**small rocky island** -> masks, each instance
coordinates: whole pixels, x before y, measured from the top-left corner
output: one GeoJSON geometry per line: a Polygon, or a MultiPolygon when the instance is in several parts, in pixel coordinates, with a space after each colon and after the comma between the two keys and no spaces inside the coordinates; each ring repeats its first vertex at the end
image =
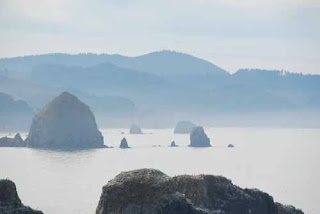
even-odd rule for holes
{"type": "Polygon", "coordinates": [[[209,147],[211,146],[210,141],[210,139],[209,139],[204,131],[203,127],[198,126],[193,129],[190,134],[190,145],[188,146],[195,147],[209,147]]]}
{"type": "Polygon", "coordinates": [[[172,141],[170,145],[170,147],[178,147],[178,145],[176,145],[175,141],[172,141]]]}
{"type": "Polygon", "coordinates": [[[221,176],[205,175],[198,175],[196,176],[186,175],[170,177],[158,170],[152,169],[141,169],[121,173],[112,180],[107,183],[103,188],[99,203],[96,210],[96,214],[154,214],[158,213],[169,214],[303,214],[303,212],[291,206],[287,206],[274,202],[273,198],[268,194],[256,189],[243,189],[237,186],[233,185],[231,181],[221,176]]]}
{"type": "Polygon", "coordinates": [[[130,129],[129,133],[132,134],[143,134],[142,130],[141,129],[138,125],[134,124],[130,127],[130,129]]]}
{"type": "Polygon", "coordinates": [[[0,213],[3,214],[44,214],[40,211],[37,211],[32,209],[29,207],[23,205],[17,193],[16,186],[11,180],[3,179],[1,180],[0,181],[0,213]]]}
{"type": "Polygon", "coordinates": [[[121,141],[120,146],[118,147],[125,149],[130,148],[127,142],[126,138],[123,138],[121,141]]]}
{"type": "Polygon", "coordinates": [[[190,121],[181,121],[179,122],[178,122],[174,130],[174,134],[190,134],[194,127],[195,129],[196,125],[190,121]]]}
{"type": "Polygon", "coordinates": [[[4,137],[0,138],[0,147],[25,147],[26,145],[26,144],[22,138],[21,137],[19,133],[17,133],[14,138],[12,138],[4,137]]]}
{"type": "Polygon", "coordinates": [[[28,147],[46,148],[53,149],[78,149],[101,148],[105,147],[102,134],[100,132],[97,128],[95,118],[89,107],[82,102],[75,96],[67,92],[64,92],[47,104],[33,119],[28,138],[26,140],[28,147]]]}

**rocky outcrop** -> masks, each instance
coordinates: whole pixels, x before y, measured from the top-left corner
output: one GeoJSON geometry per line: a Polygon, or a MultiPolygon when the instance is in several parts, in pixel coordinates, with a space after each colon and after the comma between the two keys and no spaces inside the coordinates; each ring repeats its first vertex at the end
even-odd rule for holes
{"type": "Polygon", "coordinates": [[[304,213],[302,211],[298,209],[293,206],[289,205],[284,205],[279,203],[275,203],[277,208],[277,214],[300,214],[304,213]]]}
{"type": "Polygon", "coordinates": [[[174,133],[177,134],[190,134],[193,129],[194,128],[197,126],[190,121],[181,121],[179,122],[178,122],[174,130],[174,133]]]}
{"type": "Polygon", "coordinates": [[[55,149],[76,149],[99,148],[105,147],[102,134],[98,131],[94,115],[90,110],[88,106],[86,105],[73,95],[67,92],[64,92],[46,105],[33,119],[27,140],[27,147],[35,147],[55,149]]]}
{"type": "Polygon", "coordinates": [[[140,127],[134,124],[130,127],[130,129],[129,133],[132,134],[143,134],[143,133],[140,127]]]}
{"type": "Polygon", "coordinates": [[[228,144],[228,148],[233,148],[235,146],[232,144],[228,144]]]}
{"type": "Polygon", "coordinates": [[[124,138],[121,140],[120,147],[121,148],[127,149],[125,148],[130,148],[128,145],[126,138],[124,138]]]}
{"type": "Polygon", "coordinates": [[[17,193],[15,184],[12,181],[4,179],[5,180],[0,180],[0,213],[3,214],[44,214],[40,211],[37,211],[23,205],[17,193]]]}
{"type": "Polygon", "coordinates": [[[0,147],[25,147],[26,145],[26,144],[22,138],[21,137],[19,133],[17,133],[14,138],[10,138],[6,137],[0,138],[0,147]]]}
{"type": "Polygon", "coordinates": [[[177,147],[179,145],[176,145],[175,141],[172,141],[170,145],[170,147],[177,147]]]}
{"type": "Polygon", "coordinates": [[[268,194],[255,189],[243,189],[232,184],[230,180],[220,176],[206,175],[191,176],[187,175],[170,177],[160,171],[152,169],[141,169],[121,173],[112,180],[107,183],[103,188],[99,203],[96,210],[96,214],[154,214],[158,213],[169,214],[250,214],[303,214],[303,212],[290,206],[285,206],[274,202],[272,197],[268,194]]]}
{"type": "Polygon", "coordinates": [[[203,127],[196,127],[191,131],[190,136],[190,146],[193,147],[209,147],[211,146],[210,141],[210,139],[209,139],[204,131],[203,127]]]}

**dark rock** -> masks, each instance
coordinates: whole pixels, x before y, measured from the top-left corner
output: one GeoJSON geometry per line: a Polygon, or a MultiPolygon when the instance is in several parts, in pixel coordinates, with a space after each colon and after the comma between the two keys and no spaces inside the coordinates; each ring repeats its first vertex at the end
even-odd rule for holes
{"type": "Polygon", "coordinates": [[[143,134],[143,133],[140,127],[134,124],[130,127],[130,134],[143,134]]]}
{"type": "Polygon", "coordinates": [[[205,133],[203,127],[196,127],[191,131],[190,136],[190,146],[193,147],[211,147],[210,140],[205,133]]]}
{"type": "Polygon", "coordinates": [[[142,169],[125,172],[122,172],[104,186],[96,212],[98,214],[107,214],[111,213],[116,214],[156,214],[160,213],[167,214],[234,214],[303,214],[303,212],[292,207],[288,207],[274,202],[272,197],[265,193],[255,189],[243,189],[233,185],[231,181],[221,176],[204,175],[192,176],[187,175],[170,177],[160,171],[152,169],[142,169]]]}
{"type": "Polygon", "coordinates": [[[11,138],[9,138],[5,136],[5,137],[0,138],[0,147],[13,147],[12,141],[14,140],[11,138]]]}
{"type": "Polygon", "coordinates": [[[233,148],[235,146],[232,144],[228,144],[229,149],[230,148],[233,148]]]}
{"type": "Polygon", "coordinates": [[[170,145],[170,147],[176,147],[179,146],[175,144],[175,141],[172,141],[170,145]]]}
{"type": "Polygon", "coordinates": [[[130,148],[128,145],[126,138],[124,138],[121,140],[120,147],[121,148],[130,148]]]}
{"type": "Polygon", "coordinates": [[[190,134],[193,129],[194,128],[197,126],[190,121],[181,121],[179,122],[178,122],[174,130],[174,133],[177,134],[190,134]]]}
{"type": "Polygon", "coordinates": [[[290,205],[283,205],[279,203],[275,203],[277,208],[277,214],[303,214],[302,210],[298,209],[297,209],[294,207],[290,205]]]}
{"type": "Polygon", "coordinates": [[[17,134],[16,134],[14,138],[10,138],[6,137],[0,138],[0,147],[25,147],[26,145],[26,144],[21,137],[19,133],[17,134]]]}
{"type": "Polygon", "coordinates": [[[23,144],[24,142],[24,141],[19,133],[17,133],[14,138],[13,141],[14,144],[23,144]]]}
{"type": "Polygon", "coordinates": [[[4,179],[0,181],[0,213],[3,214],[44,214],[40,211],[37,211],[23,205],[17,193],[15,184],[12,181],[4,179]]]}
{"type": "Polygon", "coordinates": [[[35,147],[57,149],[76,149],[99,148],[105,147],[102,134],[98,131],[94,115],[90,110],[88,106],[86,105],[73,95],[67,92],[64,92],[49,103],[34,117],[27,140],[27,147],[35,147]]]}

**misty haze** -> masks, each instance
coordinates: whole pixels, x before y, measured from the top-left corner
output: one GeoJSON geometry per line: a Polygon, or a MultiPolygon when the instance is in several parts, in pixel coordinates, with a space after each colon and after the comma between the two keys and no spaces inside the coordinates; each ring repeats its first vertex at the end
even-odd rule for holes
{"type": "Polygon", "coordinates": [[[247,0],[242,2],[207,0],[148,1],[144,0],[122,1],[62,1],[32,0],[27,2],[18,0],[0,0],[0,214],[90,214],[210,214],[319,214],[319,198],[320,116],[320,5],[318,1],[291,1],[283,0],[259,1],[247,0]]]}

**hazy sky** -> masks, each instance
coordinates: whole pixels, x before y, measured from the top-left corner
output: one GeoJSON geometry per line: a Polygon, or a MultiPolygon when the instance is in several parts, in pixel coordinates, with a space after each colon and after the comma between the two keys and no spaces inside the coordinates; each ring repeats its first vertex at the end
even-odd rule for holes
{"type": "Polygon", "coordinates": [[[73,53],[86,52],[103,53],[118,53],[132,56],[165,49],[189,53],[208,60],[232,73],[240,68],[256,68],[283,69],[295,72],[312,73],[320,73],[320,0],[175,0],[27,0],[0,0],[0,57],[6,57],[56,52],[73,53]]]}

